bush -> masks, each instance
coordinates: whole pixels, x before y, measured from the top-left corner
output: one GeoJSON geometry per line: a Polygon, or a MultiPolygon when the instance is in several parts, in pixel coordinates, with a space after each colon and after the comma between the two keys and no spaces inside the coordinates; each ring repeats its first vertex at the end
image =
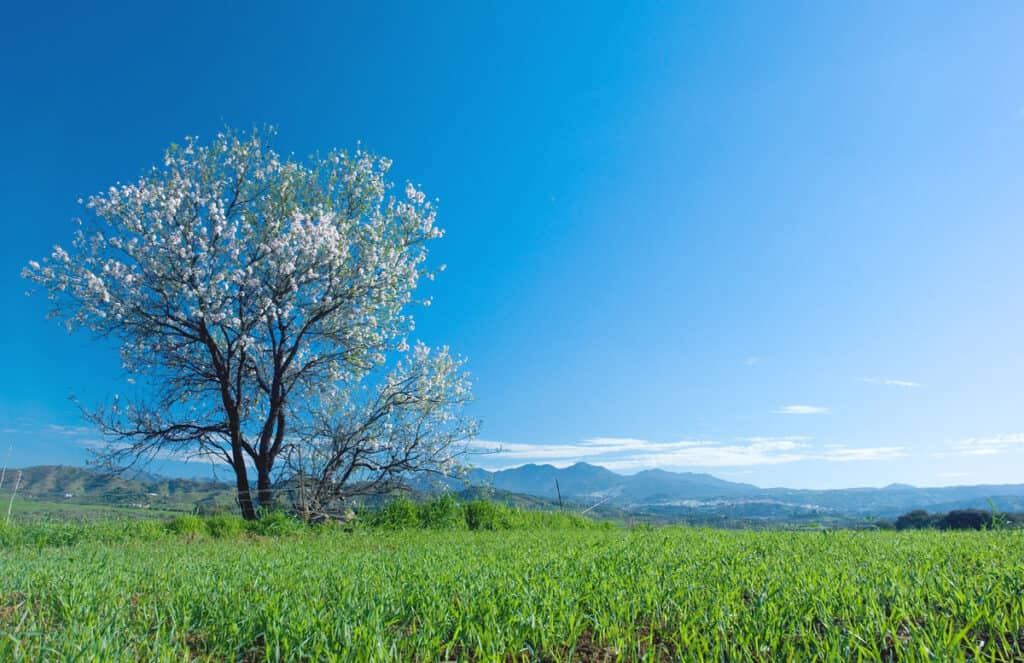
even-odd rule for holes
{"type": "Polygon", "coordinates": [[[125,521],[122,525],[123,528],[120,537],[116,540],[126,540],[124,539],[150,541],[157,540],[166,536],[166,528],[160,520],[150,519],[141,519],[132,521],[125,521]]]}
{"type": "Polygon", "coordinates": [[[916,510],[902,515],[895,521],[895,528],[899,530],[935,528],[943,530],[971,530],[994,529],[1019,526],[1024,523],[1024,514],[1002,513],[995,510],[988,511],[979,509],[956,509],[944,514],[940,513],[930,514],[922,510],[916,510]]]}
{"type": "Polygon", "coordinates": [[[403,529],[419,527],[421,523],[417,505],[406,497],[398,496],[386,503],[383,508],[374,513],[370,519],[370,524],[387,529],[403,529]]]}
{"type": "Polygon", "coordinates": [[[212,516],[205,519],[205,524],[207,532],[212,536],[216,538],[225,538],[236,537],[245,531],[246,527],[245,521],[241,518],[237,516],[224,514],[212,516]]]}
{"type": "Polygon", "coordinates": [[[991,528],[993,524],[993,514],[989,512],[975,509],[965,509],[963,510],[952,510],[940,518],[937,523],[939,529],[963,530],[968,529],[978,530],[991,528]]]}
{"type": "Polygon", "coordinates": [[[897,518],[895,525],[897,530],[916,529],[923,529],[933,527],[937,521],[937,517],[919,509],[902,515],[897,518]]]}
{"type": "Polygon", "coordinates": [[[166,527],[168,531],[176,534],[194,537],[202,535],[207,532],[202,519],[198,515],[188,514],[175,517],[167,523],[166,527]]]}
{"type": "Polygon", "coordinates": [[[492,530],[509,529],[513,526],[511,514],[511,510],[506,506],[486,501],[475,501],[464,504],[465,523],[470,530],[492,530]]]}
{"type": "Polygon", "coordinates": [[[263,536],[279,536],[296,533],[304,529],[303,523],[280,510],[272,510],[270,511],[262,511],[259,518],[254,521],[245,521],[245,528],[251,533],[263,536]]]}
{"type": "Polygon", "coordinates": [[[455,529],[465,529],[467,525],[463,507],[452,494],[447,493],[422,504],[418,505],[419,520],[420,526],[430,529],[450,530],[455,529]]]}
{"type": "Polygon", "coordinates": [[[577,513],[522,510],[499,503],[483,500],[460,503],[452,494],[446,494],[418,504],[403,496],[395,497],[379,509],[362,513],[361,522],[370,527],[386,529],[411,529],[416,528],[450,530],[463,529],[480,530],[535,529],[576,529],[597,527],[597,523],[577,513]]]}

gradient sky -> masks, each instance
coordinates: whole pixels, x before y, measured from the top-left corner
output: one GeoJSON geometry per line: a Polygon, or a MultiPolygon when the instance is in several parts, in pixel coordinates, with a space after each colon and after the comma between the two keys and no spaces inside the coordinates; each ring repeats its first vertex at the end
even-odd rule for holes
{"type": "Polygon", "coordinates": [[[185,134],[207,139],[224,126],[278,125],[277,149],[298,154],[357,144],[393,158],[396,181],[413,180],[441,201],[440,223],[448,235],[434,246],[432,261],[449,267],[428,289],[436,305],[417,314],[420,338],[446,344],[470,358],[484,440],[502,443],[507,453],[483,459],[486,466],[585,460],[627,472],[647,467],[703,471],[764,486],[835,487],[903,482],[923,485],[1024,482],[1024,289],[1024,5],[1017,3],[514,3],[412,3],[283,11],[281,4],[184,3],[41,9],[33,2],[5,2],[0,10],[0,191],[5,235],[0,247],[4,379],[0,383],[0,457],[12,465],[82,462],[95,433],[83,427],[68,393],[90,404],[125,386],[114,348],[44,319],[46,299],[26,296],[20,269],[70,238],[78,198],[138,176],[185,134]]]}

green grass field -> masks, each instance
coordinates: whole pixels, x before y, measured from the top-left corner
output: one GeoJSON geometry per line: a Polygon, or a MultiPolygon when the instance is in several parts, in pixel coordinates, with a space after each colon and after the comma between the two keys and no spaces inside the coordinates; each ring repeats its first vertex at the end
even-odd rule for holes
{"type": "Polygon", "coordinates": [[[240,533],[222,539],[169,533],[165,527],[134,524],[93,538],[41,539],[10,537],[0,549],[0,660],[181,661],[339,660],[344,661],[666,661],[1024,660],[1024,532],[739,532],[677,528],[524,529],[503,531],[345,531],[329,528],[267,536],[240,533]]]}
{"type": "Polygon", "coordinates": [[[128,506],[88,504],[81,504],[69,502],[53,502],[41,500],[28,500],[16,498],[11,502],[5,494],[0,500],[0,523],[3,523],[9,505],[13,518],[20,522],[30,521],[67,520],[76,521],[108,520],[122,518],[148,518],[171,517],[178,514],[174,511],[155,509],[141,509],[128,506]]]}

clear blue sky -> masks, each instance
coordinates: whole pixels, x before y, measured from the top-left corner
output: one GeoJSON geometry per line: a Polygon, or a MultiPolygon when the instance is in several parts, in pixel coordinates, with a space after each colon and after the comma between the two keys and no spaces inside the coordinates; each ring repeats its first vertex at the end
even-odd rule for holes
{"type": "Polygon", "coordinates": [[[1024,482],[1024,289],[1024,6],[1019,3],[558,3],[418,3],[289,11],[268,3],[186,3],[38,9],[28,2],[8,2],[0,10],[0,191],[5,235],[0,250],[4,377],[0,391],[0,460],[12,445],[11,465],[81,461],[90,438],[67,394],[92,402],[124,387],[114,349],[44,319],[45,299],[25,297],[20,268],[70,237],[78,198],[137,176],[183,135],[210,136],[223,126],[278,125],[278,149],[298,154],[361,143],[394,159],[396,179],[411,179],[442,201],[440,223],[447,231],[432,257],[449,268],[429,289],[436,305],[418,315],[421,338],[448,344],[471,359],[484,440],[503,442],[510,453],[486,460],[492,467],[543,459],[565,464],[582,458],[628,472],[648,466],[701,471],[761,485],[818,486],[1024,482]]]}

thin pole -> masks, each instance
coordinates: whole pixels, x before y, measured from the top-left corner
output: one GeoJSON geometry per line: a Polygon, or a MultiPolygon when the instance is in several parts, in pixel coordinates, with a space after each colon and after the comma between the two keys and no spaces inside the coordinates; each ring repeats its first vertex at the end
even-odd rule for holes
{"type": "Polygon", "coordinates": [[[18,470],[17,478],[15,486],[11,496],[7,513],[5,524],[9,524],[10,519],[14,500],[18,489],[20,485],[22,474],[21,470],[18,470]]]}
{"type": "Polygon", "coordinates": [[[303,521],[309,523],[309,515],[305,497],[304,467],[302,463],[302,458],[301,445],[298,449],[299,461],[299,483],[300,505],[303,515],[303,521]]]}

